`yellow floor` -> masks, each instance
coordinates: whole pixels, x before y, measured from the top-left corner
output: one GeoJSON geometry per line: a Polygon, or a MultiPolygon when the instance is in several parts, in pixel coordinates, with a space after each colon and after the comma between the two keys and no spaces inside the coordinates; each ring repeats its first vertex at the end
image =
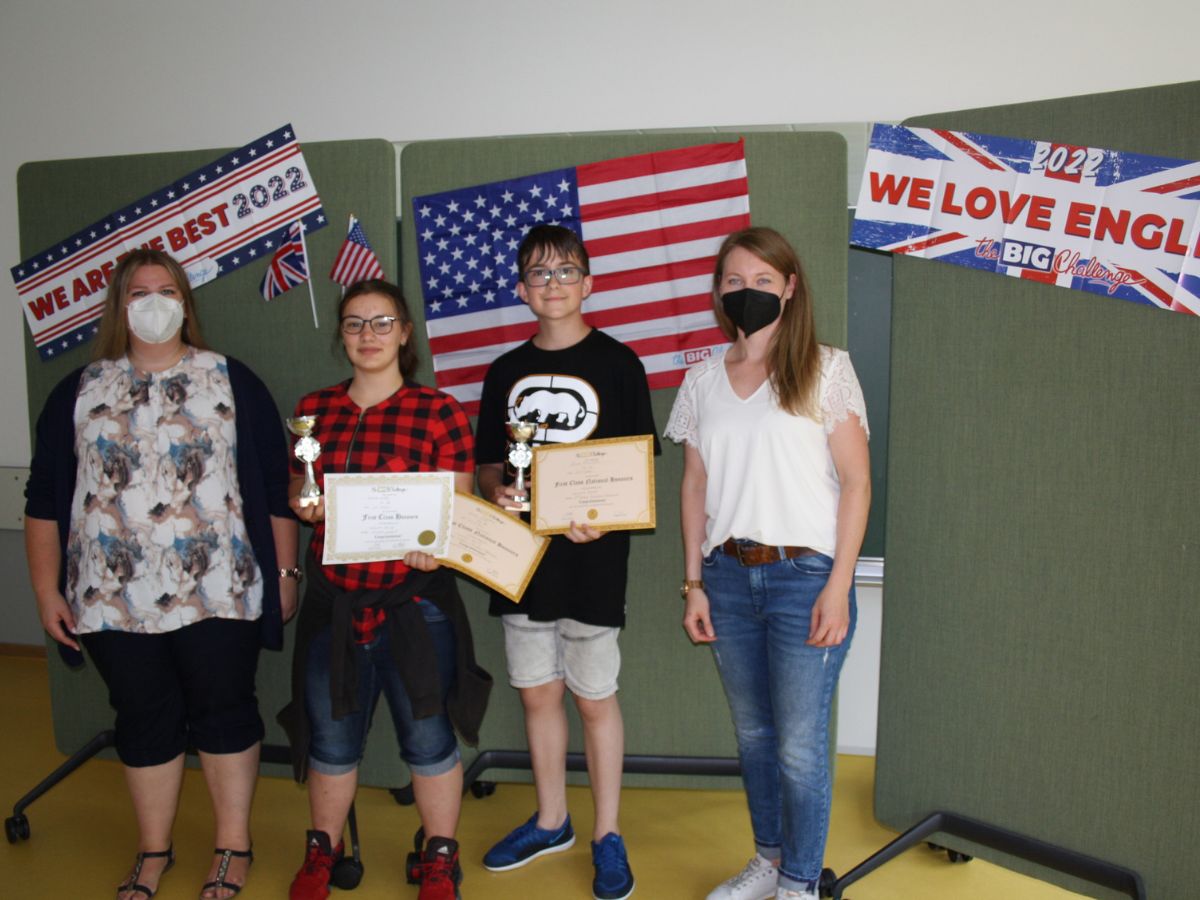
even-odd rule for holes
{"type": "MultiPolygon", "coordinates": [[[[119,764],[94,760],[28,809],[32,839],[13,845],[0,843],[0,897],[49,898],[112,897],[110,888],[124,875],[136,849],[136,835],[119,764]]],[[[751,853],[748,820],[740,791],[628,789],[623,796],[622,822],[640,898],[703,898],[714,885],[739,869],[751,853]]],[[[530,900],[590,897],[591,864],[585,837],[569,851],[502,875],[485,871],[478,860],[491,842],[528,816],[535,804],[530,786],[501,784],[492,798],[465,800],[459,837],[463,850],[465,900],[530,900]]],[[[848,900],[1014,900],[1043,900],[1079,896],[977,860],[957,865],[921,845],[847,889],[848,900]]],[[[0,807],[10,816],[13,804],[62,759],[52,740],[45,660],[0,655],[0,719],[4,724],[0,753],[0,807]]],[[[303,789],[289,780],[262,778],[253,812],[256,860],[244,897],[283,897],[302,856],[308,808],[303,789]]],[[[334,891],[333,899],[416,898],[416,889],[403,881],[404,859],[418,824],[413,808],[397,806],[384,790],[363,789],[357,803],[365,866],[364,881],[354,893],[334,891]]],[[[842,874],[896,836],[875,823],[872,814],[873,758],[842,756],[839,760],[826,864],[842,874]]],[[[194,898],[209,866],[211,815],[200,772],[188,769],[175,836],[178,865],[163,879],[159,899],[194,898]]],[[[569,789],[574,820],[585,834],[592,809],[586,788],[569,789]]]]}

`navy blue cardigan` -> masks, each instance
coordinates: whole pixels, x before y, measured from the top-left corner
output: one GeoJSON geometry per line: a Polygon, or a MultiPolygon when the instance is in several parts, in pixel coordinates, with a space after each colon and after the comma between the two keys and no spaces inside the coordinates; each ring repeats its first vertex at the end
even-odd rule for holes
{"type": "MultiPolygon", "coordinates": [[[[263,610],[260,622],[261,646],[274,650],[282,649],[283,630],[274,539],[270,516],[293,517],[286,498],[289,478],[287,443],[275,403],[265,385],[245,364],[226,356],[234,401],[237,448],[237,471],[247,534],[263,578],[263,610]]],[[[65,377],[52,391],[38,419],[35,434],[35,447],[26,489],[25,516],[57,522],[62,555],[58,589],[65,589],[66,551],[78,462],[75,454],[74,408],[84,366],[65,377]]],[[[59,651],[67,665],[82,665],[83,655],[59,643],[59,651]]]]}

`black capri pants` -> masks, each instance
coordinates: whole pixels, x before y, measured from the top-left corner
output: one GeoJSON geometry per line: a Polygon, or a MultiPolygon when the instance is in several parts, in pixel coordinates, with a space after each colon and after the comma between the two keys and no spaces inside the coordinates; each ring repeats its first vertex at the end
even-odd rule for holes
{"type": "Polygon", "coordinates": [[[171,632],[156,634],[105,631],[82,635],[81,639],[108,688],[110,704],[116,712],[116,750],[121,761],[129,767],[146,767],[170,762],[191,746],[200,753],[227,754],[244,751],[262,739],[265,729],[258,710],[255,682],[260,633],[259,622],[210,618],[171,632]]]}

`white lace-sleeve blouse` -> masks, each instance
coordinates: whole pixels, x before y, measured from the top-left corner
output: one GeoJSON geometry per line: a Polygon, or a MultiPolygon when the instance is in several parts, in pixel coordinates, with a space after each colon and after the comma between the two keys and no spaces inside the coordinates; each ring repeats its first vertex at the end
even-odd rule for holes
{"type": "Polygon", "coordinates": [[[768,381],[745,401],[736,395],[729,382],[721,355],[708,358],[689,369],[680,388],[664,433],[665,437],[698,449],[707,475],[705,503],[706,533],[701,552],[706,555],[729,538],[748,539],[764,544],[782,546],[807,546],[833,557],[836,543],[836,520],[840,486],[828,443],[828,434],[853,413],[869,436],[864,398],[848,354],[843,350],[821,345],[820,421],[782,411],[768,381]]]}

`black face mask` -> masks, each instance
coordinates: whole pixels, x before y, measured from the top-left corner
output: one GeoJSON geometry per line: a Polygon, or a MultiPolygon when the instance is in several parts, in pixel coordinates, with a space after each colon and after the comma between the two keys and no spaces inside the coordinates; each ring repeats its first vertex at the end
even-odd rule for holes
{"type": "Polygon", "coordinates": [[[747,336],[769,325],[778,319],[781,313],[781,298],[771,293],[750,288],[745,288],[722,295],[721,299],[724,312],[734,324],[738,328],[747,336]]]}

